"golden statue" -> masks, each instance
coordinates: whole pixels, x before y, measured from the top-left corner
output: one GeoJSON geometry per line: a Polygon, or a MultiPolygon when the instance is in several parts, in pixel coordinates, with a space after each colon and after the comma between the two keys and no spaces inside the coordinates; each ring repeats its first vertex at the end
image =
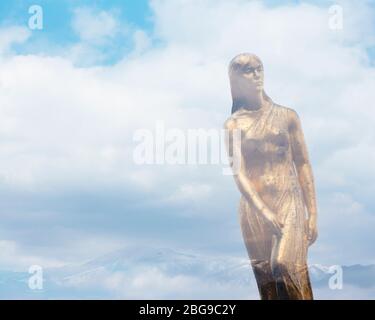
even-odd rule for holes
{"type": "Polygon", "coordinates": [[[299,116],[293,109],[276,104],[266,94],[263,88],[264,75],[262,62],[254,54],[244,53],[233,58],[229,67],[229,75],[233,102],[231,115],[224,124],[228,134],[228,151],[231,160],[236,154],[240,156],[241,165],[238,171],[233,174],[241,195],[239,210],[239,217],[242,233],[257,283],[261,299],[313,299],[313,295],[307,265],[307,248],[317,239],[317,211],[314,180],[299,116]],[[241,133],[237,143],[233,138],[235,129],[241,133]]]}

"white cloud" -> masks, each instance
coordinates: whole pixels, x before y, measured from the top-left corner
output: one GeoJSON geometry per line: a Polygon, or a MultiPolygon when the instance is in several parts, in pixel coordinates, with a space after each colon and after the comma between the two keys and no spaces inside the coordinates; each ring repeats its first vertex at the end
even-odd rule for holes
{"type": "Polygon", "coordinates": [[[135,31],[131,32],[129,26],[124,22],[120,20],[117,10],[106,11],[94,9],[90,7],[80,7],[75,9],[73,13],[72,28],[81,40],[67,49],[66,57],[77,65],[85,67],[103,63],[114,57],[110,56],[116,54],[116,50],[121,50],[126,40],[126,36],[130,38],[139,32],[135,31]]]}
{"type": "Polygon", "coordinates": [[[70,229],[61,227],[51,226],[52,233],[45,231],[45,239],[53,235],[55,237],[51,243],[47,242],[37,245],[23,241],[20,241],[0,239],[0,270],[8,270],[24,272],[28,272],[28,268],[32,265],[40,265],[43,269],[52,268],[57,268],[71,265],[73,266],[88,261],[93,257],[97,257],[121,248],[133,242],[123,237],[117,237],[112,235],[92,234],[79,230],[70,229]]]}
{"type": "MultiPolygon", "coordinates": [[[[132,136],[135,129],[146,128],[153,130],[156,120],[163,120],[167,127],[188,128],[221,128],[224,121],[229,115],[231,102],[227,74],[228,61],[236,54],[245,51],[256,52],[262,59],[265,66],[267,92],[278,103],[295,108],[301,117],[314,167],[317,190],[329,190],[328,197],[344,187],[349,188],[348,193],[354,192],[362,179],[374,181],[375,175],[370,160],[373,156],[371,146],[374,142],[373,125],[375,118],[371,103],[375,98],[375,72],[368,62],[365,49],[374,40],[374,33],[368,27],[372,17],[365,5],[344,3],[346,24],[341,32],[332,32],[327,25],[329,8],[310,5],[279,6],[271,9],[258,2],[239,1],[192,1],[152,1],[151,5],[154,11],[155,30],[152,36],[164,44],[155,48],[150,46],[150,39],[144,32],[137,30],[132,36],[137,44],[134,52],[114,66],[104,67],[76,68],[73,63],[78,59],[87,58],[87,49],[94,60],[102,60],[96,46],[114,37],[121,29],[115,15],[103,12],[97,14],[87,9],[78,9],[74,25],[82,40],[73,50],[73,55],[64,57],[12,56],[0,61],[0,132],[2,140],[0,173],[3,187],[41,191],[74,189],[133,188],[134,182],[145,197],[180,199],[187,194],[194,197],[203,193],[202,205],[207,205],[206,198],[212,193],[205,187],[194,189],[194,183],[199,180],[202,187],[215,184],[215,195],[220,203],[230,203],[233,211],[237,211],[238,191],[226,195],[227,186],[221,186],[221,170],[213,171],[205,165],[197,168],[159,166],[139,167],[132,163],[132,136]]],[[[359,231],[361,219],[374,226],[367,209],[361,198],[355,199],[359,231]]],[[[11,42],[26,40],[25,33],[3,31],[3,47],[8,49],[11,42]]],[[[323,246],[329,246],[329,241],[337,235],[336,225],[327,221],[323,246]]],[[[355,238],[347,247],[347,257],[361,244],[355,238]]],[[[322,215],[338,208],[323,202],[322,215]]],[[[211,217],[228,213],[210,211],[211,217]]],[[[366,193],[373,193],[375,185],[369,185],[366,193]]]]}
{"type": "Polygon", "coordinates": [[[23,43],[30,37],[30,30],[25,27],[16,26],[13,26],[9,27],[0,29],[0,56],[9,52],[10,48],[11,49],[12,44],[23,43]]]}
{"type": "Polygon", "coordinates": [[[251,274],[247,260],[231,256],[214,256],[197,254],[190,250],[186,252],[180,252],[165,248],[156,250],[148,245],[144,251],[145,247],[135,245],[132,250],[122,250],[91,261],[87,264],[80,266],[75,270],[67,268],[55,269],[48,273],[59,285],[78,293],[78,297],[85,297],[88,291],[105,292],[104,295],[111,298],[120,299],[204,299],[211,296],[217,299],[236,299],[257,298],[256,284],[251,274]]]}
{"type": "Polygon", "coordinates": [[[200,201],[204,201],[210,196],[212,191],[212,186],[205,184],[200,184],[197,183],[193,184],[184,184],[178,187],[176,191],[171,195],[165,199],[166,202],[175,203],[186,203],[192,202],[196,203],[200,201]]]}
{"type": "Polygon", "coordinates": [[[152,44],[152,41],[149,36],[145,31],[139,29],[134,31],[133,36],[134,47],[133,54],[134,55],[136,56],[144,52],[148,49],[149,49],[152,44]]]}
{"type": "Polygon", "coordinates": [[[74,30],[80,37],[82,41],[95,42],[102,42],[106,38],[112,38],[120,31],[120,27],[119,23],[114,14],[107,11],[96,11],[88,7],[82,7],[74,10],[74,16],[72,25],[74,30]]]}
{"type": "Polygon", "coordinates": [[[369,252],[373,251],[372,230],[375,224],[375,217],[372,211],[359,201],[359,195],[352,195],[350,189],[345,192],[337,192],[333,191],[326,194],[320,201],[319,206],[318,224],[319,236],[317,241],[310,253],[310,261],[314,261],[324,264],[371,264],[375,261],[373,255],[369,252]]]}
{"type": "Polygon", "coordinates": [[[41,257],[40,255],[36,255],[29,252],[23,248],[20,248],[15,241],[9,240],[0,240],[0,270],[17,270],[19,271],[28,272],[30,266],[34,265],[38,265],[44,268],[56,267],[60,267],[64,265],[66,261],[59,260],[58,258],[46,257],[41,257]]]}
{"type": "Polygon", "coordinates": [[[314,292],[315,297],[320,300],[333,300],[331,299],[338,300],[372,300],[374,297],[374,288],[359,288],[352,285],[348,285],[344,284],[343,287],[344,290],[337,290],[339,289],[334,290],[319,288],[317,288],[314,292]]]}

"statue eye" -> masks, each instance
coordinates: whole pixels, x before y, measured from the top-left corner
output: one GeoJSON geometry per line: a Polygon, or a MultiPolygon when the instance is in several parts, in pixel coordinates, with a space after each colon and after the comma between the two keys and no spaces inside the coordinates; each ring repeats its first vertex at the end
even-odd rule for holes
{"type": "Polygon", "coordinates": [[[250,67],[245,67],[244,70],[245,73],[250,73],[254,71],[254,68],[250,67]]]}

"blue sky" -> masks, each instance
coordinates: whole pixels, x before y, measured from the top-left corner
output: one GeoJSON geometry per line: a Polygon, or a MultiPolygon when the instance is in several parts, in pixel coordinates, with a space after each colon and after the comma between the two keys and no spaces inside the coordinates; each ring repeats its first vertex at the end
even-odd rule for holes
{"type": "MultiPolygon", "coordinates": [[[[92,9],[96,13],[103,11],[107,11],[115,13],[117,19],[125,23],[131,28],[139,28],[152,35],[154,25],[153,12],[148,1],[143,0],[139,1],[117,0],[106,1],[62,0],[50,1],[46,0],[37,2],[33,1],[16,0],[18,1],[3,1],[0,5],[0,17],[2,26],[11,25],[27,25],[30,15],[27,13],[30,6],[36,4],[42,6],[44,14],[44,24],[45,28],[40,32],[33,32],[28,40],[21,45],[14,45],[15,51],[20,54],[37,53],[52,53],[56,54],[56,46],[60,48],[80,41],[79,36],[72,26],[72,20],[74,16],[74,9],[84,7],[92,9]]],[[[133,48],[134,44],[125,37],[119,37],[109,46],[103,46],[100,48],[106,55],[106,59],[101,64],[113,64],[117,62],[133,48]]],[[[261,1],[270,8],[311,4],[324,8],[328,5],[336,4],[332,1],[312,1],[290,0],[282,1],[274,0],[261,1]]],[[[153,38],[154,45],[158,45],[160,39],[153,38]]],[[[371,46],[368,51],[372,58],[374,54],[371,46]]],[[[365,1],[371,6],[373,5],[372,1],[365,1]]]]}
{"type": "Polygon", "coordinates": [[[42,6],[45,14],[45,19],[44,21],[46,28],[45,32],[54,39],[59,42],[71,41],[73,38],[70,23],[72,16],[72,11],[78,7],[87,6],[101,10],[111,10],[115,9],[119,10],[120,19],[125,20],[130,23],[135,24],[143,28],[151,28],[152,24],[150,20],[151,12],[147,1],[138,1],[118,0],[106,1],[62,0],[52,0],[31,1],[17,0],[15,1],[2,1],[0,5],[0,11],[2,24],[27,24],[28,18],[27,12],[30,6],[36,4],[42,6]]]}
{"type": "MultiPolygon", "coordinates": [[[[79,37],[72,27],[72,21],[74,14],[74,9],[82,7],[88,7],[96,13],[103,11],[110,11],[115,13],[116,17],[119,21],[123,21],[132,28],[141,28],[144,30],[152,30],[152,14],[147,1],[84,1],[74,0],[68,1],[62,0],[50,1],[46,0],[37,2],[33,1],[5,1],[0,4],[0,10],[2,25],[27,25],[31,15],[28,12],[30,6],[37,4],[43,8],[44,20],[44,26],[43,31],[32,33],[30,38],[24,44],[15,46],[15,51],[20,54],[37,53],[56,53],[56,47],[63,47],[79,41],[79,37]]],[[[125,54],[130,50],[133,44],[126,38],[120,38],[109,46],[100,49],[108,55],[103,64],[112,64],[119,60],[125,54]]]]}
{"type": "Polygon", "coordinates": [[[371,163],[375,160],[372,102],[374,97],[375,72],[373,66],[375,37],[373,1],[354,4],[349,1],[338,1],[344,10],[344,29],[337,31],[328,28],[330,1],[201,1],[197,2],[161,1],[58,1],[38,1],[44,11],[44,30],[28,30],[28,7],[36,1],[1,1],[0,6],[0,132],[1,149],[0,190],[2,197],[0,205],[0,270],[25,271],[31,263],[48,267],[79,263],[123,247],[149,244],[221,254],[246,255],[237,218],[239,193],[231,176],[223,176],[221,165],[138,165],[133,162],[134,132],[139,129],[154,130],[156,121],[163,121],[166,127],[183,129],[219,129],[229,115],[231,101],[226,66],[234,55],[244,51],[256,52],[265,64],[266,91],[277,103],[294,108],[301,117],[315,176],[319,213],[319,239],[310,251],[309,262],[327,265],[338,264],[375,263],[373,252],[375,217],[373,196],[375,176],[371,163]]]}

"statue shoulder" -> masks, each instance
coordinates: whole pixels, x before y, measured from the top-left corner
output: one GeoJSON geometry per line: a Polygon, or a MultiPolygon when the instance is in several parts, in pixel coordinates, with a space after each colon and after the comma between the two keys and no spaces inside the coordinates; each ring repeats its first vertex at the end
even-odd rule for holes
{"type": "Polygon", "coordinates": [[[231,116],[224,122],[224,129],[231,130],[233,130],[237,128],[237,121],[235,117],[231,116]]]}
{"type": "Polygon", "coordinates": [[[290,107],[277,104],[274,104],[281,112],[285,114],[289,122],[291,119],[292,121],[297,119],[297,120],[299,119],[299,115],[298,114],[294,109],[290,107]]]}
{"type": "Polygon", "coordinates": [[[238,110],[232,114],[231,115],[224,123],[224,129],[230,130],[239,129],[243,129],[248,127],[249,119],[248,114],[247,116],[243,109],[240,110],[238,110]]]}
{"type": "Polygon", "coordinates": [[[300,118],[297,112],[297,111],[292,108],[283,106],[282,108],[284,108],[286,116],[287,122],[288,127],[289,131],[293,132],[297,130],[298,132],[298,128],[301,127],[301,123],[300,118]]]}

